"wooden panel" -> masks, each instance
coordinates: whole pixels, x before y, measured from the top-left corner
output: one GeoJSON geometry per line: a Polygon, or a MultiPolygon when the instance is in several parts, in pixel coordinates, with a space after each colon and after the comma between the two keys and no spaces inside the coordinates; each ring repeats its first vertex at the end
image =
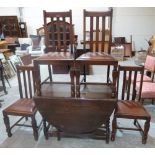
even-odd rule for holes
{"type": "MultiPolygon", "coordinates": [[[[5,38],[5,36],[16,37],[21,37],[21,35],[18,22],[17,16],[0,16],[0,30],[3,31],[4,35],[5,38]]],[[[1,31],[0,33],[2,33],[1,31]]]]}

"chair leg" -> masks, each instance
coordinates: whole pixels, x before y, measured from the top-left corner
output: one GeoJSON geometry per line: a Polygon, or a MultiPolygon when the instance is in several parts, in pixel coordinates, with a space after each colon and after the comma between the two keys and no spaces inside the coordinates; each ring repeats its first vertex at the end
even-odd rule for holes
{"type": "Polygon", "coordinates": [[[154,103],[154,99],[152,99],[152,106],[154,103]]]}
{"type": "Polygon", "coordinates": [[[48,129],[46,124],[46,120],[47,119],[43,118],[43,128],[45,139],[48,140],[48,129]]]}
{"type": "Polygon", "coordinates": [[[136,127],[137,120],[138,119],[134,119],[134,124],[136,127]]]}
{"type": "Polygon", "coordinates": [[[109,118],[106,122],[106,143],[108,144],[109,143],[110,131],[110,120],[109,118]]]}
{"type": "Polygon", "coordinates": [[[37,142],[38,139],[38,129],[37,124],[35,118],[35,116],[33,116],[31,117],[32,121],[32,125],[34,138],[37,142]]]}
{"type": "Polygon", "coordinates": [[[142,105],[144,104],[144,99],[139,100],[141,101],[142,105]]]}
{"type": "Polygon", "coordinates": [[[59,129],[57,129],[57,140],[60,141],[61,139],[61,130],[59,129]]]}
{"type": "MultiPolygon", "coordinates": [[[[11,88],[10,82],[9,81],[7,75],[4,76],[10,88],[11,88]]],[[[6,73],[5,72],[5,74],[6,74],[6,73]]]]}
{"type": "Polygon", "coordinates": [[[28,117],[25,117],[25,121],[28,121],[28,117]]]}
{"type": "Polygon", "coordinates": [[[11,131],[9,118],[6,112],[4,110],[3,112],[3,118],[6,128],[6,132],[7,130],[8,137],[11,137],[12,135],[11,131]]]}
{"type": "Polygon", "coordinates": [[[145,123],[144,126],[144,133],[142,137],[142,143],[145,144],[146,144],[148,135],[148,133],[150,126],[150,118],[148,118],[145,123]]]}
{"type": "Polygon", "coordinates": [[[112,130],[111,137],[111,141],[114,141],[115,139],[117,128],[117,119],[115,115],[114,116],[112,123],[112,130]]]}
{"type": "Polygon", "coordinates": [[[86,81],[86,66],[84,64],[83,69],[84,81],[85,83],[86,81]]]}
{"type": "Polygon", "coordinates": [[[50,82],[54,81],[52,79],[52,74],[51,67],[52,66],[48,65],[49,75],[50,82]]]}
{"type": "Polygon", "coordinates": [[[4,93],[7,94],[5,83],[3,74],[3,70],[2,69],[0,75],[1,73],[1,79],[3,87],[4,93]]]}

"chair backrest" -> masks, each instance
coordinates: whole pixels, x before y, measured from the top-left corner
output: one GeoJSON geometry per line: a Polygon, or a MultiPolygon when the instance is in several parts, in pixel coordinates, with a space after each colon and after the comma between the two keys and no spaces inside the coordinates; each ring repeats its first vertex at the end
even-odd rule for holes
{"type": "Polygon", "coordinates": [[[17,73],[19,88],[20,98],[32,98],[36,89],[35,87],[34,76],[34,67],[32,66],[17,66],[17,73]]]}
{"type": "Polygon", "coordinates": [[[43,13],[44,15],[44,24],[45,38],[46,52],[50,52],[55,51],[59,52],[64,51],[68,51],[68,48],[70,48],[70,52],[73,53],[74,36],[74,32],[72,22],[72,12],[71,10],[67,12],[46,12],[45,9],[43,13]]]}
{"type": "Polygon", "coordinates": [[[112,40],[112,17],[113,11],[111,8],[110,11],[100,12],[88,11],[84,10],[83,13],[83,19],[84,17],[83,24],[83,39],[84,49],[85,49],[89,48],[92,52],[96,52],[100,51],[101,52],[105,52],[110,53],[112,40]]]}
{"type": "Polygon", "coordinates": [[[152,79],[153,81],[155,70],[155,57],[150,55],[147,55],[146,58],[144,66],[146,70],[150,71],[152,73],[151,77],[152,75],[152,79]]]}
{"type": "Polygon", "coordinates": [[[141,97],[142,84],[144,71],[144,67],[142,66],[119,66],[118,69],[118,73],[119,77],[118,75],[117,88],[118,98],[122,100],[135,100],[136,96],[136,94],[137,92],[138,100],[139,102],[141,97]],[[137,76],[138,78],[137,74],[139,74],[139,72],[141,76],[140,81],[140,83],[139,90],[136,92],[136,86],[137,76]],[[133,82],[131,81],[132,79],[132,77],[134,77],[133,82]],[[128,75],[128,80],[126,80],[126,78],[128,75]]]}

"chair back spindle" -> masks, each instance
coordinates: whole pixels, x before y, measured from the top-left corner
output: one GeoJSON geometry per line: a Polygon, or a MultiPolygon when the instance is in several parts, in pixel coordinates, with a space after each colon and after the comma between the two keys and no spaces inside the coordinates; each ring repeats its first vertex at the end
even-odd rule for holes
{"type": "Polygon", "coordinates": [[[34,78],[34,70],[33,66],[17,66],[17,73],[19,88],[20,98],[32,98],[34,94],[35,90],[35,84],[33,76],[34,78]]]}
{"type": "Polygon", "coordinates": [[[141,96],[142,84],[144,71],[144,67],[140,66],[120,66],[118,67],[119,77],[117,83],[117,92],[119,92],[118,96],[119,96],[118,98],[122,100],[135,100],[137,94],[138,98],[138,101],[140,101],[141,96]],[[136,86],[137,76],[138,78],[137,74],[140,73],[141,77],[140,78],[140,85],[139,90],[136,90],[136,86]],[[133,82],[131,81],[132,77],[134,77],[133,82]],[[126,78],[128,75],[128,80],[126,80],[126,78]],[[122,81],[122,85],[121,83],[120,81],[122,81]]]}
{"type": "Polygon", "coordinates": [[[83,15],[84,13],[83,35],[83,39],[84,49],[86,49],[88,44],[90,51],[95,52],[106,52],[109,54],[110,54],[112,38],[112,18],[113,10],[111,9],[108,11],[100,12],[94,11],[88,11],[84,10],[83,15]]]}

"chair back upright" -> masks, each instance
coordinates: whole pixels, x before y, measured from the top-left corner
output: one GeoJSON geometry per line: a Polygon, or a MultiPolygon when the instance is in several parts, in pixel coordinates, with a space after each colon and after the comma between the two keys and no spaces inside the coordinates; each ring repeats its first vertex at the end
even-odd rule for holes
{"type": "Polygon", "coordinates": [[[146,70],[151,72],[152,73],[151,76],[152,81],[153,81],[155,72],[155,57],[150,55],[148,55],[147,54],[146,59],[144,66],[146,70]]]}
{"type": "Polygon", "coordinates": [[[60,52],[64,51],[65,52],[69,50],[72,54],[74,49],[73,43],[74,45],[74,32],[72,22],[72,11],[70,10],[66,12],[46,12],[45,10],[43,11],[44,21],[45,41],[46,48],[46,52],[56,52],[54,51],[60,52]]]}
{"type": "Polygon", "coordinates": [[[144,67],[142,66],[119,66],[118,69],[118,73],[119,77],[118,75],[117,88],[117,94],[119,91],[118,97],[119,99],[124,100],[134,100],[136,99],[136,95],[137,95],[137,99],[139,102],[141,98],[142,84],[144,71],[144,67]],[[140,73],[141,77],[140,78],[140,85],[139,90],[136,90],[136,86],[137,76],[138,78],[137,74],[140,73]],[[126,78],[128,75],[128,80],[126,80],[126,78]],[[132,82],[132,77],[134,77],[134,78],[132,82]]]}
{"type": "Polygon", "coordinates": [[[32,66],[17,66],[17,73],[19,88],[20,98],[32,98],[36,89],[35,88],[34,73],[34,67],[32,66]]]}
{"type": "Polygon", "coordinates": [[[91,52],[106,52],[109,54],[110,54],[112,39],[112,20],[113,10],[111,9],[107,11],[98,12],[100,11],[88,11],[84,10],[83,13],[83,43],[85,51],[88,47],[89,48],[91,52]]]}

